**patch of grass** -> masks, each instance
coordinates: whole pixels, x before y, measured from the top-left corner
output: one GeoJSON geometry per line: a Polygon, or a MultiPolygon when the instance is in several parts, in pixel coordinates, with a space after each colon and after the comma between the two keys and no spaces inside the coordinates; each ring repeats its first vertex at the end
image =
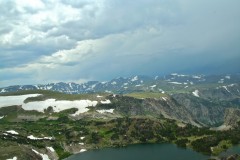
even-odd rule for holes
{"type": "Polygon", "coordinates": [[[28,98],[24,101],[25,103],[35,101],[43,101],[47,99],[65,100],[71,100],[69,101],[85,99],[93,100],[97,100],[106,99],[104,98],[110,94],[106,93],[98,93],[80,94],[67,94],[59,92],[46,90],[26,90],[22,91],[12,92],[1,94],[1,96],[11,96],[18,95],[35,94],[42,94],[42,95],[35,97],[30,97],[28,98]],[[99,98],[96,96],[99,95],[103,97],[99,98]]]}
{"type": "Polygon", "coordinates": [[[214,155],[218,155],[225,150],[233,146],[232,145],[232,144],[230,140],[222,140],[217,146],[213,147],[212,148],[212,154],[214,155]]]}
{"type": "Polygon", "coordinates": [[[156,92],[135,92],[133,93],[125,94],[124,96],[132,97],[140,99],[150,98],[154,98],[159,99],[162,97],[167,97],[167,95],[162,93],[156,92]]]}

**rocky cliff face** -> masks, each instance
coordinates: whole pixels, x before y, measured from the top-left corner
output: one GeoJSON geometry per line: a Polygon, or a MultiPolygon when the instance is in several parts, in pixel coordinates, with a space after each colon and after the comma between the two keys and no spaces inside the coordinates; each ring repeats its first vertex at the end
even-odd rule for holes
{"type": "Polygon", "coordinates": [[[229,108],[227,109],[226,109],[224,117],[224,124],[227,126],[235,127],[239,125],[238,124],[240,121],[240,109],[233,108],[229,108]]]}
{"type": "MultiPolygon", "coordinates": [[[[226,115],[225,110],[229,108],[239,108],[240,106],[240,99],[238,98],[234,98],[230,100],[230,98],[227,99],[229,100],[217,100],[213,98],[213,99],[199,97],[193,96],[190,94],[176,94],[172,96],[177,102],[186,107],[187,111],[194,117],[194,120],[204,125],[211,126],[217,126],[223,123],[225,119],[224,118],[224,114],[226,118],[226,115]]],[[[228,113],[230,111],[227,111],[227,115],[228,113]]]]}
{"type": "Polygon", "coordinates": [[[195,121],[193,116],[192,115],[187,109],[185,106],[179,104],[176,100],[169,96],[159,98],[159,99],[148,98],[144,99],[139,99],[131,97],[123,96],[118,96],[114,97],[110,96],[107,98],[111,100],[111,104],[101,104],[96,106],[97,109],[114,109],[116,115],[117,114],[124,116],[145,116],[159,118],[163,118],[174,119],[185,123],[189,123],[195,125],[195,126],[199,126],[199,124],[195,121]]]}
{"type": "Polygon", "coordinates": [[[200,98],[187,94],[177,94],[173,96],[181,105],[185,106],[187,110],[192,116],[195,120],[204,125],[208,125],[213,126],[211,125],[216,125],[223,122],[223,119],[225,108],[224,106],[212,101],[210,101],[200,98]]]}

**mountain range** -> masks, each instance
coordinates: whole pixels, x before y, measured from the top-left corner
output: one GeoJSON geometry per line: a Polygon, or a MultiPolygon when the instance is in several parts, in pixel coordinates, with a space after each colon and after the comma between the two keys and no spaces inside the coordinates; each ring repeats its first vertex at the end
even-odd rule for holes
{"type": "Polygon", "coordinates": [[[116,147],[130,144],[171,142],[183,147],[188,147],[192,148],[196,151],[211,155],[217,155],[231,146],[240,142],[240,130],[238,129],[240,124],[240,74],[214,75],[186,75],[173,73],[162,77],[134,76],[126,78],[119,77],[107,82],[90,81],[82,84],[70,83],[62,83],[64,82],[35,85],[18,85],[0,88],[0,143],[3,145],[0,153],[0,158],[6,159],[13,154],[21,159],[42,159],[47,156],[51,159],[64,159],[70,155],[92,149],[108,147],[116,147]]]}
{"type": "MultiPolygon", "coordinates": [[[[215,87],[215,89],[220,90],[224,90],[229,93],[229,88],[235,88],[234,86],[239,84],[240,78],[240,74],[212,75],[187,75],[174,73],[169,75],[163,76],[154,76],[156,77],[143,76],[121,77],[113,79],[109,81],[102,82],[96,81],[89,81],[85,83],[79,84],[73,82],[67,83],[62,82],[56,83],[43,84],[31,85],[17,85],[6,87],[0,88],[0,93],[10,92],[14,92],[22,90],[34,90],[38,89],[43,90],[48,90],[61,92],[69,94],[92,93],[102,92],[111,93],[122,94],[134,92],[145,91],[162,92],[162,93],[166,92],[170,93],[179,92],[183,92],[192,90],[195,88],[211,88],[215,87]]],[[[238,92],[240,91],[235,89],[234,92],[238,92]]]]}
{"type": "MultiPolygon", "coordinates": [[[[86,93],[91,94],[96,93],[109,94],[116,94],[120,95],[113,98],[110,96],[103,96],[112,101],[113,102],[111,106],[115,109],[115,114],[122,114],[123,113],[131,116],[142,115],[153,115],[157,116],[162,115],[167,118],[171,118],[199,126],[217,126],[224,123],[224,117],[229,117],[229,113],[235,114],[239,112],[225,112],[228,108],[235,109],[240,108],[240,74],[212,75],[186,75],[174,73],[163,77],[157,76],[153,77],[143,76],[134,76],[126,78],[119,77],[112,80],[104,82],[92,81],[80,84],[72,83],[52,83],[44,85],[19,85],[0,88],[0,94],[5,94],[19,91],[36,90],[56,91],[68,94],[77,94],[86,93]],[[128,96],[128,104],[123,104],[126,100],[126,96],[128,96]],[[127,110],[126,106],[130,106],[127,110]],[[142,107],[136,107],[137,105],[142,107]]],[[[231,125],[228,120],[227,126],[231,125]]],[[[44,99],[51,98],[52,97],[47,97],[44,99]]],[[[98,98],[94,100],[99,100],[98,98]]]]}

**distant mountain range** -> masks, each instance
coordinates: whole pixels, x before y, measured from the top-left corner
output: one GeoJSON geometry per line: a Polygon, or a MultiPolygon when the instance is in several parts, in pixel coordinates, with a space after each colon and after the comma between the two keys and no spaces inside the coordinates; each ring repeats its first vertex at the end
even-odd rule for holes
{"type": "MultiPolygon", "coordinates": [[[[169,75],[163,76],[147,77],[149,76],[134,76],[126,78],[121,77],[113,79],[110,81],[103,82],[95,81],[90,81],[85,83],[79,84],[71,82],[72,83],[64,83],[64,82],[44,84],[32,85],[17,85],[6,87],[0,88],[0,93],[12,92],[24,90],[48,90],[61,92],[69,94],[92,93],[101,92],[122,94],[134,92],[148,91],[159,92],[169,92],[169,93],[190,91],[196,88],[209,88],[213,87],[216,89],[222,89],[228,92],[228,88],[232,87],[240,82],[240,74],[215,75],[186,75],[174,73],[169,75]]],[[[239,93],[239,90],[234,91],[239,93]]]]}

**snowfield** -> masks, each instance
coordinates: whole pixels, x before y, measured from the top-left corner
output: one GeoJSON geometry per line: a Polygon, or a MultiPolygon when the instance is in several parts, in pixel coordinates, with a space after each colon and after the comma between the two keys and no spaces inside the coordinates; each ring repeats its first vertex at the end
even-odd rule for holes
{"type": "MultiPolygon", "coordinates": [[[[50,106],[52,107],[54,112],[59,112],[68,109],[73,108],[77,108],[78,110],[73,116],[77,115],[81,113],[87,112],[89,110],[87,107],[91,106],[95,107],[96,106],[98,102],[97,101],[83,100],[77,100],[73,101],[63,100],[48,99],[44,101],[39,101],[24,103],[24,100],[28,98],[29,97],[35,97],[40,95],[42,94],[28,94],[28,95],[8,96],[0,96],[0,107],[10,106],[15,105],[22,105],[22,108],[25,110],[35,110],[41,112],[42,112],[50,106]]],[[[106,104],[110,103],[109,99],[105,101],[102,102],[106,104]]]]}
{"type": "Polygon", "coordinates": [[[22,108],[25,110],[36,110],[40,112],[44,112],[44,109],[46,109],[50,106],[52,106],[54,112],[58,112],[71,108],[77,108],[78,110],[73,116],[77,115],[81,113],[87,112],[89,109],[85,107],[94,106],[96,106],[98,102],[97,101],[83,100],[78,100],[72,101],[62,100],[58,101],[54,99],[48,99],[44,101],[42,101],[30,102],[22,105],[22,108]]]}
{"type": "Polygon", "coordinates": [[[15,105],[21,105],[25,102],[23,101],[29,97],[36,97],[42,94],[26,94],[28,95],[24,95],[10,96],[0,96],[0,108],[3,107],[15,105]]]}

